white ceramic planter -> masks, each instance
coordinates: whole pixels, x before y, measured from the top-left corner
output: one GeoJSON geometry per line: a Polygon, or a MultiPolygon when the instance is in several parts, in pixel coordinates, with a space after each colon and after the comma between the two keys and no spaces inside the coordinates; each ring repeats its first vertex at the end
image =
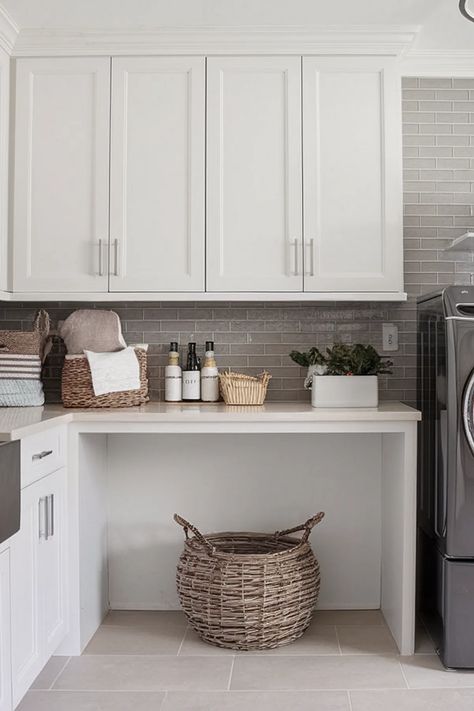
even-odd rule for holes
{"type": "Polygon", "coordinates": [[[346,376],[314,375],[312,387],[312,406],[323,408],[343,408],[366,407],[378,407],[378,376],[346,376]]]}

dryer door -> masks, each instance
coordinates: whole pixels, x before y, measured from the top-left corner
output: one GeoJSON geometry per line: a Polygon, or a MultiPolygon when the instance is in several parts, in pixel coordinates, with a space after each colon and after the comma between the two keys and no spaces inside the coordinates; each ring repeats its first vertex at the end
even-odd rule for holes
{"type": "Polygon", "coordinates": [[[467,441],[472,452],[474,455],[474,369],[470,375],[467,381],[464,392],[462,408],[464,431],[467,441]]]}
{"type": "Polygon", "coordinates": [[[446,554],[450,557],[474,558],[474,322],[470,319],[455,319],[450,322],[453,338],[453,356],[448,377],[450,384],[447,431],[448,441],[448,463],[445,480],[447,522],[446,531],[446,554]]]}

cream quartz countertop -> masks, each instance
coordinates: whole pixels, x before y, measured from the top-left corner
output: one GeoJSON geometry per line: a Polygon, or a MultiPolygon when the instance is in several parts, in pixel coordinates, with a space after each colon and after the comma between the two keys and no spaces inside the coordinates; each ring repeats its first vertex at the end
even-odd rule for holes
{"type": "Polygon", "coordinates": [[[174,431],[189,431],[189,426],[198,425],[209,432],[234,431],[285,431],[280,425],[288,426],[288,431],[299,432],[311,431],[312,426],[319,430],[318,425],[330,424],[333,432],[335,423],[400,423],[421,420],[421,412],[398,401],[381,402],[377,408],[340,408],[326,409],[312,408],[309,403],[290,403],[270,402],[262,406],[227,406],[223,403],[212,404],[198,403],[174,403],[152,402],[140,407],[108,409],[66,409],[59,405],[46,405],[42,407],[20,408],[0,408],[0,442],[18,439],[53,426],[67,424],[83,425],[87,431],[89,425],[98,425],[103,432],[110,426],[121,431],[141,431],[145,432],[174,431]]]}

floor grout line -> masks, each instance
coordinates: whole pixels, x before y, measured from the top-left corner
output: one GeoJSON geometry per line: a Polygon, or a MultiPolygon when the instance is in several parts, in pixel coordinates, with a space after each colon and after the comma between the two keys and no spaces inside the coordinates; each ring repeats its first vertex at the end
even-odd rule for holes
{"type": "MultiPolygon", "coordinates": [[[[392,652],[352,652],[339,654],[339,652],[311,652],[306,650],[300,653],[293,652],[283,653],[272,653],[268,651],[257,652],[253,650],[251,651],[240,651],[236,656],[244,658],[257,658],[261,657],[278,659],[283,658],[290,659],[331,657],[356,658],[379,657],[396,659],[400,659],[400,655],[392,652]]],[[[179,654],[170,652],[150,653],[151,652],[139,653],[135,652],[131,653],[119,653],[107,652],[105,653],[91,653],[78,655],[73,658],[132,657],[161,657],[176,658],[179,654]]],[[[196,653],[183,655],[181,653],[180,658],[190,659],[195,658],[228,658],[233,655],[218,652],[207,652],[203,654],[196,653]]],[[[428,652],[424,653],[417,653],[416,657],[439,657],[435,652],[431,653],[428,652]]]]}
{"type": "Polygon", "coordinates": [[[65,662],[61,668],[61,670],[57,673],[52,682],[48,690],[52,690],[54,686],[54,685],[65,670],[69,663],[71,659],[71,655],[67,657],[65,662]]]}
{"type": "Polygon", "coordinates": [[[162,710],[164,707],[168,697],[168,691],[167,689],[164,693],[164,695],[161,701],[161,703],[158,711],[162,711],[162,710]]]}
{"type": "Polygon", "coordinates": [[[189,629],[189,625],[188,625],[185,630],[180,644],[178,650],[176,654],[177,657],[179,657],[185,640],[189,629]]]}
{"type": "Polygon", "coordinates": [[[429,691],[455,691],[474,690],[474,685],[469,686],[417,686],[416,688],[395,686],[373,687],[334,687],[306,687],[277,689],[273,688],[250,689],[202,688],[197,689],[181,688],[163,689],[165,688],[141,689],[132,688],[127,689],[81,688],[60,689],[56,688],[46,689],[29,689],[28,694],[57,694],[88,693],[147,694],[154,693],[159,694],[180,693],[233,694],[243,693],[247,694],[258,693],[276,693],[287,694],[317,692],[385,692],[389,691],[400,692],[429,691]]]}
{"type": "Polygon", "coordinates": [[[229,678],[227,687],[227,691],[230,691],[231,689],[231,685],[234,668],[235,661],[236,659],[236,655],[233,655],[230,669],[229,678]]]}
{"type": "Polygon", "coordinates": [[[351,691],[349,690],[347,690],[347,697],[348,701],[349,711],[353,711],[351,696],[351,691]]]}
{"type": "Polygon", "coordinates": [[[401,659],[401,658],[398,659],[402,676],[406,685],[407,689],[410,689],[410,686],[407,679],[403,666],[401,659]]]}
{"type": "Polygon", "coordinates": [[[334,625],[335,634],[339,652],[339,655],[342,655],[342,648],[340,642],[339,634],[338,632],[337,625],[334,625]]]}

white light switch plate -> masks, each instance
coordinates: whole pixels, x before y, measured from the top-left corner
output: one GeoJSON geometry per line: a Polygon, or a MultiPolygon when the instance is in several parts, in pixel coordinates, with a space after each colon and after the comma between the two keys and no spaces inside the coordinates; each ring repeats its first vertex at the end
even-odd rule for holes
{"type": "Polygon", "coordinates": [[[387,323],[382,324],[383,334],[383,351],[397,351],[399,347],[398,340],[398,328],[395,324],[387,323]]]}

